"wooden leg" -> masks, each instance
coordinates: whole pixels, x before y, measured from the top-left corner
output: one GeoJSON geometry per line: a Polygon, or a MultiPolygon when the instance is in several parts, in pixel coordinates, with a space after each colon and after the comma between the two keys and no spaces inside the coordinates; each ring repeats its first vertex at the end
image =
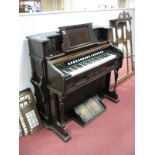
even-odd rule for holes
{"type": "Polygon", "coordinates": [[[70,140],[71,138],[71,136],[70,136],[66,127],[66,125],[64,119],[64,104],[62,98],[57,96],[56,94],[53,94],[53,98],[54,98],[52,102],[51,103],[50,108],[51,106],[51,112],[52,122],[47,124],[45,124],[45,128],[46,127],[51,130],[59,136],[62,140],[66,142],[70,140]]]}
{"type": "Polygon", "coordinates": [[[109,90],[110,80],[111,73],[109,73],[107,81],[106,91],[105,92],[104,97],[114,102],[114,103],[118,103],[119,101],[118,95],[116,91],[116,87],[118,76],[118,69],[115,69],[114,72],[115,77],[115,81],[114,90],[112,91],[109,90]]]}

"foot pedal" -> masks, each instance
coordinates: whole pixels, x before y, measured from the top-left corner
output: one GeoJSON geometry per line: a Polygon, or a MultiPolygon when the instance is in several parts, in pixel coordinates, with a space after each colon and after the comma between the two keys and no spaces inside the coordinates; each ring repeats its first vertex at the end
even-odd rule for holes
{"type": "Polygon", "coordinates": [[[102,103],[101,99],[97,96],[92,96],[94,97],[89,98],[86,100],[85,100],[80,104],[74,108],[74,111],[76,115],[76,117],[74,117],[74,120],[78,122],[78,123],[84,127],[85,126],[100,115],[102,113],[106,110],[106,106],[102,103]]]}

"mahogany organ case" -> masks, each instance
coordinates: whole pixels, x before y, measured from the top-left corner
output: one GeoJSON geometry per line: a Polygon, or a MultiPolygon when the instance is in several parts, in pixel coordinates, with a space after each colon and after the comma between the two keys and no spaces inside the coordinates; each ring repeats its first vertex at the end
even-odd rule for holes
{"type": "Polygon", "coordinates": [[[43,33],[30,36],[27,36],[29,47],[32,70],[32,77],[31,81],[33,85],[36,98],[38,111],[46,127],[52,130],[61,138],[65,141],[71,140],[71,138],[66,127],[67,121],[74,120],[84,127],[106,110],[106,107],[103,102],[103,98],[107,98],[116,103],[119,101],[118,95],[116,92],[116,85],[111,92],[109,88],[111,71],[114,70],[115,76],[115,85],[117,81],[118,71],[122,64],[123,54],[120,50],[109,42],[110,33],[110,29],[102,27],[93,27],[91,22],[83,24],[59,27],[59,31],[43,33]]]}

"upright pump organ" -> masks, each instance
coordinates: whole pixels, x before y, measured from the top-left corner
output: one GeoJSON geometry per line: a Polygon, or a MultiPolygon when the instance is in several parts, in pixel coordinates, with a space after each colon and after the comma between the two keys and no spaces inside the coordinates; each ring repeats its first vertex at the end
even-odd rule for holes
{"type": "Polygon", "coordinates": [[[31,81],[34,87],[38,111],[46,127],[52,130],[61,138],[65,141],[71,140],[71,138],[66,127],[67,121],[73,120],[83,126],[85,126],[100,115],[106,110],[103,100],[105,97],[116,103],[119,101],[118,95],[116,92],[116,86],[119,68],[122,66],[122,61],[123,57],[122,52],[108,41],[109,30],[102,27],[93,28],[91,23],[84,24],[69,26],[59,27],[59,31],[40,34],[29,36],[27,37],[29,45],[30,54],[32,70],[32,77],[31,81]],[[111,71],[114,71],[115,79],[115,84],[113,90],[110,92],[110,81],[111,71]]]}

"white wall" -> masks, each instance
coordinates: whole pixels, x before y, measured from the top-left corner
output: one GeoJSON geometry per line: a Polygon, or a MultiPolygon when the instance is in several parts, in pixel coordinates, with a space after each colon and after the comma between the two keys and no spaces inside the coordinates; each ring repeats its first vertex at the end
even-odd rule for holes
{"type": "Polygon", "coordinates": [[[113,7],[114,8],[118,8],[118,0],[99,0],[91,1],[91,2],[90,4],[90,0],[64,0],[65,11],[73,10],[73,11],[77,10],[77,11],[81,10],[79,11],[86,10],[93,10],[104,9],[105,7],[109,8],[113,7]]]}
{"type": "MultiPolygon", "coordinates": [[[[123,11],[124,10],[119,10],[115,9],[117,10],[106,10],[82,12],[78,12],[54,13],[43,13],[39,15],[20,15],[19,18],[19,24],[20,31],[19,38],[20,42],[19,43],[20,48],[19,55],[20,53],[19,72],[19,91],[25,89],[29,87],[33,90],[33,87],[30,81],[31,77],[31,66],[30,62],[29,53],[28,43],[25,37],[29,35],[33,35],[34,34],[48,32],[58,30],[59,25],[60,26],[71,25],[84,23],[91,22],[95,25],[109,26],[109,20],[117,18],[119,13],[123,11]]],[[[135,35],[134,28],[135,21],[134,17],[135,11],[134,9],[129,9],[125,10],[128,11],[133,18],[132,21],[133,42],[133,50],[135,46],[134,41],[134,33],[135,35]]]]}

